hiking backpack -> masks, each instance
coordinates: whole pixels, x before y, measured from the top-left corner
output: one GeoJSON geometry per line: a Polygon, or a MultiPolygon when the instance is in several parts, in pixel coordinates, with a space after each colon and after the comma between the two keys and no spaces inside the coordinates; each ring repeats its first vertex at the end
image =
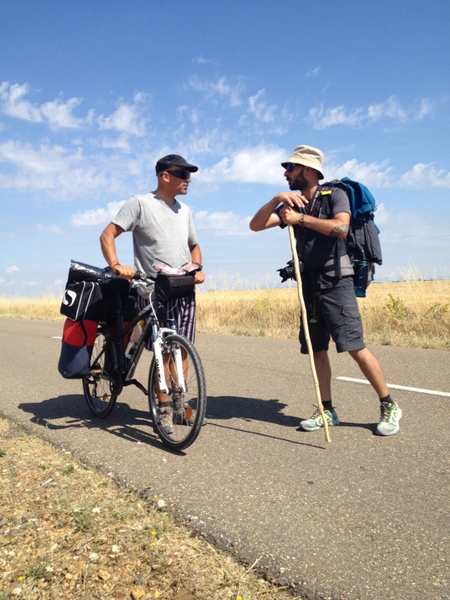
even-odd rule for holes
{"type": "Polygon", "coordinates": [[[367,287],[375,277],[375,264],[382,265],[382,254],[379,236],[380,231],[374,221],[374,213],[377,207],[374,197],[367,187],[346,177],[340,180],[333,180],[322,185],[321,196],[331,195],[332,188],[336,187],[345,191],[349,199],[351,212],[350,228],[347,237],[339,242],[345,243],[354,267],[355,294],[359,297],[365,297],[367,287]]]}

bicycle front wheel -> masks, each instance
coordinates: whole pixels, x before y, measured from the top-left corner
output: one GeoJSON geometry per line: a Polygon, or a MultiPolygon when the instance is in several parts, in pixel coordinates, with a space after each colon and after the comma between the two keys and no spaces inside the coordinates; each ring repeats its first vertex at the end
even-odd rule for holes
{"type": "Polygon", "coordinates": [[[203,367],[198,353],[194,345],[180,334],[170,334],[164,339],[163,356],[163,365],[166,382],[169,389],[169,395],[159,393],[157,365],[154,356],[150,366],[148,390],[150,410],[154,428],[164,445],[175,450],[181,450],[188,447],[196,440],[205,421],[207,398],[205,377],[203,367]],[[183,374],[186,390],[182,390],[177,373],[176,352],[181,353],[183,369],[183,374]],[[161,420],[160,401],[166,402],[165,407],[168,407],[170,419],[167,423],[167,409],[163,409],[166,417],[161,420]]]}
{"type": "Polygon", "coordinates": [[[116,363],[115,348],[112,342],[106,338],[103,332],[99,329],[92,352],[89,372],[83,379],[83,389],[85,398],[89,409],[93,415],[99,418],[104,418],[110,413],[114,406],[118,396],[122,390],[122,386],[113,375],[114,367],[116,363]]]}

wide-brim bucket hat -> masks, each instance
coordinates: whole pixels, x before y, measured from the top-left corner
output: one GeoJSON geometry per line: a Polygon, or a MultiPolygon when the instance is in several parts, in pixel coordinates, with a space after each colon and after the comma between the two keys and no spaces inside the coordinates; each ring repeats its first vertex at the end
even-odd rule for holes
{"type": "Polygon", "coordinates": [[[325,178],[322,172],[323,154],[319,149],[305,145],[298,145],[289,158],[285,162],[281,163],[282,167],[286,168],[287,164],[290,163],[297,164],[315,169],[319,174],[319,179],[325,178]]]}

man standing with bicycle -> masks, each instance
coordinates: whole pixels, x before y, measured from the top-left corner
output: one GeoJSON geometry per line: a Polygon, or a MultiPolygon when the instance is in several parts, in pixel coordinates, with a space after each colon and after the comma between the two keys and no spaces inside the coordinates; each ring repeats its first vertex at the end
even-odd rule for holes
{"type": "MultiPolygon", "coordinates": [[[[188,163],[182,156],[171,154],[158,160],[156,164],[157,187],[154,192],[133,196],[122,207],[116,216],[101,234],[100,241],[103,254],[109,266],[121,277],[132,280],[135,275],[135,270],[142,271],[152,277],[156,277],[155,263],[161,262],[176,268],[190,262],[202,263],[202,254],[197,238],[190,209],[186,204],[177,200],[176,196],[187,194],[192,173],[198,172],[198,167],[188,163]],[[122,265],[117,256],[115,238],[127,231],[132,232],[135,267],[122,265]]],[[[195,338],[196,314],[195,293],[194,295],[167,302],[165,308],[175,322],[178,332],[194,343],[195,338]]],[[[185,408],[182,396],[173,398],[173,409],[169,397],[160,393],[159,399],[161,425],[170,433],[172,429],[173,418],[184,415],[185,408]]],[[[140,287],[138,300],[140,310],[148,303],[151,289],[144,290],[140,287]]],[[[203,271],[195,271],[195,284],[202,284],[205,279],[203,271]]]]}

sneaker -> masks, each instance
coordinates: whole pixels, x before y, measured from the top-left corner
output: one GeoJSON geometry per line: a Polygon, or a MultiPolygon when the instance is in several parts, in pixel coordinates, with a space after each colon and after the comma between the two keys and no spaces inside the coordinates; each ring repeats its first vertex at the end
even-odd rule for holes
{"type": "MultiPolygon", "coordinates": [[[[318,408],[314,413],[310,419],[301,421],[299,426],[306,431],[314,431],[319,429],[323,427],[323,423],[321,414],[318,408]]],[[[337,414],[334,409],[332,411],[326,410],[324,412],[325,417],[327,421],[327,426],[335,426],[340,424],[337,414]]]]}
{"type": "Polygon", "coordinates": [[[402,416],[402,411],[396,403],[383,402],[380,406],[380,422],[378,423],[376,431],[378,435],[386,436],[395,435],[399,430],[399,422],[402,416]]]}
{"type": "Polygon", "coordinates": [[[184,397],[182,394],[173,398],[173,402],[174,422],[178,424],[186,423],[191,425],[195,422],[196,412],[189,404],[184,401],[184,397]]]}
{"type": "Polygon", "coordinates": [[[159,404],[159,419],[161,426],[163,430],[166,434],[172,434],[174,430],[173,429],[173,412],[172,408],[169,403],[159,404]]]}
{"type": "MultiPolygon", "coordinates": [[[[188,402],[184,402],[184,396],[180,395],[173,399],[174,417],[174,423],[179,424],[184,424],[193,425],[195,421],[196,417],[196,410],[190,406],[188,402]]],[[[205,426],[208,422],[205,416],[203,420],[202,426],[205,426]]]]}

